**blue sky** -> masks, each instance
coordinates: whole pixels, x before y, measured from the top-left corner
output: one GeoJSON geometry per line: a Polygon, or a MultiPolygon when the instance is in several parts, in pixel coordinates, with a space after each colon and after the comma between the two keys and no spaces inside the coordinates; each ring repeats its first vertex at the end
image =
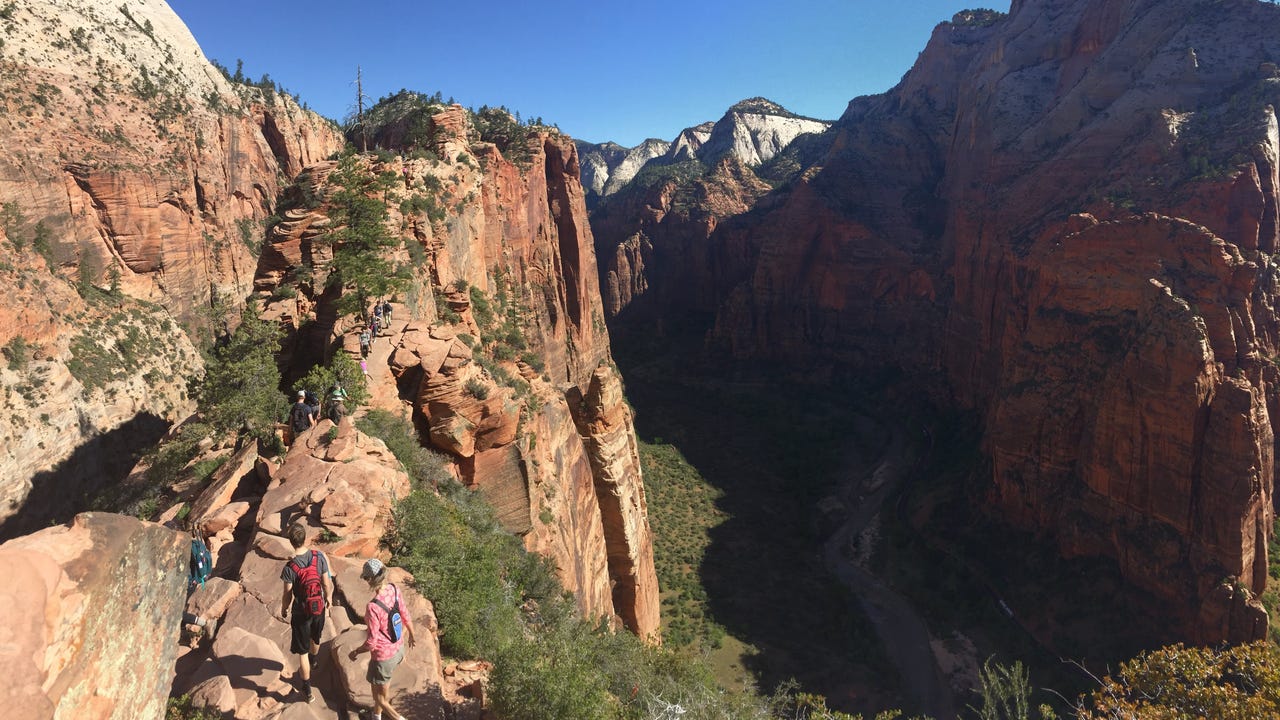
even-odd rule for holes
{"type": "MultiPolygon", "coordinates": [[[[900,79],[924,47],[934,26],[965,7],[984,6],[971,0],[829,0],[676,2],[671,0],[624,2],[572,0],[461,2],[338,2],[334,0],[170,0],[170,5],[188,26],[206,54],[233,69],[237,58],[244,60],[244,72],[255,79],[266,73],[320,113],[339,120],[354,109],[356,66],[362,66],[366,92],[373,100],[403,88],[452,96],[465,106],[505,105],[526,118],[540,117],[578,139],[635,145],[648,136],[671,140],[682,128],[719,117],[736,101],[760,94],[800,114],[827,119],[837,118],[852,97],[886,91],[900,79]]],[[[1008,0],[996,0],[995,9],[1008,11],[1008,0]]]]}

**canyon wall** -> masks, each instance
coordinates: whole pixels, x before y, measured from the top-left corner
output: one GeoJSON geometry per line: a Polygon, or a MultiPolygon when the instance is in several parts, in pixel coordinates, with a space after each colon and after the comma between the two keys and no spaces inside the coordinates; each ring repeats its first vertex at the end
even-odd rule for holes
{"type": "Polygon", "coordinates": [[[371,130],[371,137],[401,154],[355,157],[313,166],[299,178],[311,203],[287,210],[268,238],[256,285],[267,303],[267,315],[286,319],[299,332],[318,333],[325,352],[358,351],[359,319],[335,316],[329,308],[338,300],[324,289],[330,254],[325,239],[336,167],[392,179],[384,194],[401,246],[390,253],[410,280],[408,289],[394,298],[397,309],[385,340],[375,339],[367,363],[372,382],[394,388],[386,408],[411,413],[425,441],[447,455],[462,482],[483,492],[508,530],[524,537],[526,547],[552,558],[585,616],[617,617],[641,637],[658,637],[657,588],[643,487],[630,416],[617,389],[591,391],[611,361],[575,145],[571,139],[547,129],[517,127],[493,115],[476,117],[459,106],[399,96],[391,100],[402,114],[371,130]],[[501,131],[497,143],[486,139],[496,126],[501,131]],[[593,404],[570,400],[604,395],[593,404]]]}
{"type": "MultiPolygon", "coordinates": [[[[1280,102],[1280,7],[1248,0],[1155,2],[1147,0],[1016,1],[1010,14],[969,10],[938,26],[913,69],[889,93],[855,99],[831,130],[794,153],[799,168],[738,213],[720,217],[689,258],[691,268],[711,257],[713,268],[681,285],[714,288],[711,345],[741,358],[867,370],[891,367],[919,393],[981,414],[992,473],[978,504],[994,516],[1047,537],[1067,556],[1109,556],[1133,585],[1168,609],[1177,636],[1200,643],[1263,637],[1267,619],[1259,603],[1273,523],[1277,332],[1277,185],[1280,138],[1273,108],[1280,102]]],[[[605,278],[621,297],[636,288],[637,252],[646,240],[609,236],[621,272],[605,278]]],[[[662,276],[646,272],[649,295],[688,291],[656,286],[662,276]]],[[[691,196],[697,182],[673,184],[667,194],[691,196]]]]}
{"type": "MultiPolygon", "coordinates": [[[[203,363],[193,346],[225,327],[251,288],[265,219],[272,214],[280,181],[341,148],[342,136],[327,122],[276,91],[230,82],[206,60],[180,19],[162,2],[75,0],[24,0],[7,5],[0,23],[0,224],[3,228],[0,268],[6,290],[0,297],[0,342],[8,362],[0,371],[10,412],[0,415],[0,522],[25,508],[36,519],[67,513],[72,502],[123,476],[141,449],[155,442],[169,424],[193,411],[185,381],[200,374],[203,363]]],[[[15,519],[1,528],[6,537],[48,523],[15,519]]]]}

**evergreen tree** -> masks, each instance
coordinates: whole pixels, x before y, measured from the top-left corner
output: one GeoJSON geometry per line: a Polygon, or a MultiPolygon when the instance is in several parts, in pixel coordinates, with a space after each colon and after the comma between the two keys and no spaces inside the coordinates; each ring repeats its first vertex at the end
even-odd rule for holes
{"type": "Polygon", "coordinates": [[[336,188],[331,198],[330,218],[335,229],[324,237],[324,241],[332,245],[333,257],[330,263],[330,285],[342,288],[343,292],[338,304],[341,313],[356,313],[368,306],[371,299],[386,297],[404,288],[408,279],[393,264],[387,254],[400,244],[387,230],[387,196],[396,179],[395,173],[374,174],[356,154],[345,154],[329,180],[336,188]]]}
{"type": "Polygon", "coordinates": [[[279,388],[281,379],[275,356],[279,349],[281,330],[277,324],[261,319],[257,305],[249,302],[242,314],[240,325],[225,343],[215,348],[206,368],[206,374],[196,393],[201,411],[209,424],[222,433],[246,430],[253,437],[264,439],[274,434],[274,424],[284,414],[285,402],[279,388]]]}

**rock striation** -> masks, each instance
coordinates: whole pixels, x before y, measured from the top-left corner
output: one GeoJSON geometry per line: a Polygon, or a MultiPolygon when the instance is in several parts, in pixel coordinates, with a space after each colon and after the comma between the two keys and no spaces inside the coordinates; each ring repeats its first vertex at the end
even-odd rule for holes
{"type": "Polygon", "coordinates": [[[67,526],[53,527],[0,545],[0,566],[4,566],[7,579],[0,596],[0,617],[5,627],[5,641],[0,647],[0,668],[5,678],[0,694],[6,716],[36,720],[58,717],[85,717],[117,719],[163,717],[178,648],[190,546],[184,535],[158,525],[116,515],[85,512],[67,526]]]}
{"type": "Polygon", "coordinates": [[[801,117],[766,99],[757,97],[744,100],[731,107],[720,120],[686,129],[669,146],[665,154],[647,163],[640,178],[621,186],[605,185],[609,203],[593,208],[592,219],[601,265],[601,285],[607,317],[614,318],[630,307],[630,314],[648,318],[690,312],[712,313],[724,292],[714,285],[744,272],[727,257],[721,258],[706,240],[724,220],[743,213],[771,188],[756,175],[773,176],[766,164],[791,167],[795,160],[780,157],[799,138],[811,138],[832,126],[830,122],[801,117]]]}
{"type": "MultiPolygon", "coordinates": [[[[712,343],[743,359],[904,369],[914,389],[981,414],[992,475],[979,504],[1017,526],[1042,533],[1065,554],[1112,557],[1131,584],[1162,604],[1177,637],[1197,642],[1244,641],[1265,635],[1265,613],[1259,604],[1274,516],[1276,345],[1277,120],[1280,8],[1263,3],[1024,0],[1008,13],[969,10],[938,26],[913,69],[889,93],[855,99],[833,128],[792,156],[800,165],[782,185],[751,202],[750,213],[720,219],[701,252],[717,261],[698,281],[716,289],[712,343]]],[[[620,271],[617,288],[636,286],[620,271]]]]}
{"type": "Polygon", "coordinates": [[[164,2],[85,0],[30,0],[12,4],[3,21],[3,54],[0,65],[0,219],[6,245],[0,270],[6,291],[0,305],[0,347],[22,347],[35,362],[34,369],[5,376],[8,391],[38,384],[37,400],[25,403],[53,411],[5,413],[0,426],[6,452],[0,454],[0,521],[18,511],[33,492],[80,496],[102,484],[77,474],[76,467],[130,465],[139,447],[154,442],[167,424],[190,414],[184,381],[201,371],[201,360],[186,337],[209,340],[251,289],[264,222],[272,213],[281,181],[341,148],[342,136],[327,122],[277,91],[231,82],[206,59],[183,24],[164,2]],[[137,333],[168,340],[139,348],[137,333]]]}

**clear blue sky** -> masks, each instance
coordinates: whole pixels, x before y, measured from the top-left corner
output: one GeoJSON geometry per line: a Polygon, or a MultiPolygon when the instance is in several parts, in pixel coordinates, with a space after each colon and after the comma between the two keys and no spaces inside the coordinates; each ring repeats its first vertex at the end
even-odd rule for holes
{"type": "Polygon", "coordinates": [[[354,108],[356,66],[363,67],[366,95],[375,99],[403,88],[452,96],[465,106],[504,105],[528,118],[539,116],[578,139],[635,145],[648,136],[671,140],[683,128],[720,117],[731,104],[748,97],[762,95],[802,115],[834,120],[854,96],[883,92],[896,84],[924,47],[934,26],[963,8],[991,6],[1007,12],[1008,0],[985,3],[972,0],[712,0],[708,2],[581,0],[434,2],[337,2],[333,0],[170,0],[170,4],[190,29],[206,55],[234,69],[236,58],[244,59],[244,72],[255,79],[266,73],[320,113],[340,120],[354,108]]]}

